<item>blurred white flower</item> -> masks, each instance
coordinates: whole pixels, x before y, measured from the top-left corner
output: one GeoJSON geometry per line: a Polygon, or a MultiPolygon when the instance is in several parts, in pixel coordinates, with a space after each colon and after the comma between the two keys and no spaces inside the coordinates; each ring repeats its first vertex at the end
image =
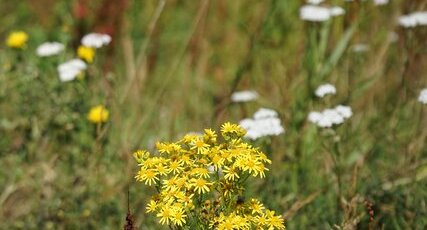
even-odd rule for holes
{"type": "Polygon", "coordinates": [[[231,96],[231,100],[234,102],[247,102],[255,100],[259,97],[258,96],[257,92],[253,91],[237,91],[239,92],[234,92],[231,96]]]}
{"type": "Polygon", "coordinates": [[[410,27],[423,26],[427,25],[427,11],[423,11],[425,12],[415,12],[407,15],[403,15],[398,18],[398,24],[402,26],[408,28],[410,27]]]}
{"type": "Polygon", "coordinates": [[[278,116],[278,113],[275,111],[271,109],[264,108],[260,108],[257,112],[255,112],[253,117],[256,119],[273,118],[278,116]]]}
{"type": "Polygon", "coordinates": [[[339,16],[345,14],[345,10],[343,8],[336,6],[333,7],[329,9],[331,17],[332,16],[339,16]]]}
{"type": "Polygon", "coordinates": [[[323,2],[325,0],[307,0],[307,3],[317,5],[323,2]]]}
{"type": "Polygon", "coordinates": [[[254,114],[253,118],[249,118],[241,120],[239,124],[244,128],[247,132],[245,136],[250,139],[255,140],[262,137],[269,136],[276,136],[281,134],[285,132],[285,130],[281,124],[281,122],[276,111],[268,109],[261,108],[254,114]]]}
{"type": "Polygon", "coordinates": [[[56,42],[46,42],[40,45],[39,45],[36,51],[37,55],[41,57],[56,55],[63,51],[65,47],[64,46],[62,43],[56,42]]]}
{"type": "Polygon", "coordinates": [[[427,104],[427,88],[426,88],[422,90],[421,90],[420,94],[418,98],[418,101],[422,103],[423,104],[427,104]]]}
{"type": "Polygon", "coordinates": [[[365,52],[369,50],[369,45],[363,43],[359,43],[354,45],[353,44],[352,50],[353,52],[360,53],[365,52]]]}
{"type": "Polygon", "coordinates": [[[313,5],[305,5],[300,8],[300,18],[303,20],[316,22],[320,22],[329,20],[332,16],[337,16],[341,15],[345,13],[345,11],[343,8],[335,6],[330,8],[329,7],[325,7],[313,5]]]}
{"type": "Polygon", "coordinates": [[[331,17],[330,12],[328,8],[324,7],[309,5],[305,5],[300,8],[300,17],[302,20],[318,22],[330,20],[328,19],[331,17]]]}
{"type": "Polygon", "coordinates": [[[384,5],[389,3],[389,0],[374,0],[374,4],[377,5],[384,5]]]}
{"type": "Polygon", "coordinates": [[[346,119],[350,118],[353,115],[351,107],[349,106],[348,106],[339,105],[335,107],[335,109],[340,115],[346,119]]]}
{"type": "Polygon", "coordinates": [[[111,36],[106,34],[95,33],[91,33],[86,35],[81,39],[81,42],[84,46],[94,48],[99,48],[105,45],[108,45],[111,41],[111,36]]]}
{"type": "Polygon", "coordinates": [[[59,73],[59,77],[62,82],[65,82],[73,80],[77,77],[77,75],[87,68],[87,66],[85,62],[79,59],[73,59],[59,65],[57,69],[59,73]]]}
{"type": "Polygon", "coordinates": [[[322,98],[327,95],[332,94],[336,94],[336,87],[331,84],[327,83],[327,84],[320,85],[315,91],[315,95],[322,98]]]}
{"type": "Polygon", "coordinates": [[[343,123],[344,121],[352,116],[352,112],[351,107],[347,106],[339,105],[332,109],[325,109],[324,111],[320,112],[314,111],[309,113],[308,118],[310,122],[315,124],[320,127],[324,128],[328,128],[333,126],[334,125],[338,125],[343,123]]]}

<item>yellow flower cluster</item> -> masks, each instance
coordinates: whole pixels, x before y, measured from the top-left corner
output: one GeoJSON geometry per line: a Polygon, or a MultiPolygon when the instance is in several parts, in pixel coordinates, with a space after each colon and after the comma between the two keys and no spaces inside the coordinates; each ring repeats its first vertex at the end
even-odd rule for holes
{"type": "Polygon", "coordinates": [[[17,31],[9,34],[8,38],[7,36],[6,44],[7,46],[13,48],[18,48],[16,49],[22,48],[25,46],[28,39],[28,34],[22,31],[17,31]]]}
{"type": "Polygon", "coordinates": [[[105,122],[108,120],[109,116],[109,111],[102,105],[97,105],[99,106],[92,107],[89,112],[87,116],[87,119],[91,122],[96,124],[99,123],[105,122]]]}
{"type": "Polygon", "coordinates": [[[95,50],[93,48],[84,46],[79,46],[77,50],[77,53],[78,57],[84,60],[88,63],[92,63],[94,59],[95,54],[95,50]]]}
{"type": "Polygon", "coordinates": [[[185,226],[196,227],[203,226],[218,229],[250,229],[255,228],[284,229],[283,219],[279,216],[275,216],[273,212],[265,209],[259,201],[252,199],[245,203],[242,199],[244,190],[243,184],[250,176],[263,178],[268,170],[264,165],[272,163],[260,150],[244,142],[242,138],[246,132],[238,124],[224,123],[221,128],[221,139],[212,129],[205,129],[204,134],[196,135],[187,135],[175,143],[156,143],[158,153],[153,155],[146,151],[139,150],[134,153],[134,157],[141,168],[135,177],[137,181],[143,182],[147,185],[156,187],[158,194],[152,198],[147,206],[147,212],[155,212],[161,224],[172,225],[179,227],[185,226]]]}

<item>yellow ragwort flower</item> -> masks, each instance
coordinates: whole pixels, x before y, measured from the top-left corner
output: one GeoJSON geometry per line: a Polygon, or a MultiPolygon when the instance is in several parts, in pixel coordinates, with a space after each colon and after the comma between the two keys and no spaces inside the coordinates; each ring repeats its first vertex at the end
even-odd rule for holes
{"type": "Polygon", "coordinates": [[[7,36],[6,44],[8,47],[15,48],[22,48],[25,46],[28,39],[28,34],[22,31],[16,31],[11,33],[10,33],[8,37],[7,36]]]}
{"type": "Polygon", "coordinates": [[[92,63],[94,59],[95,54],[95,50],[92,48],[84,46],[79,46],[77,50],[77,53],[78,57],[84,60],[88,63],[92,63]]]}
{"type": "Polygon", "coordinates": [[[89,112],[87,116],[87,118],[90,122],[98,124],[97,123],[107,122],[106,121],[108,120],[109,116],[109,112],[104,106],[100,105],[97,106],[93,107],[92,107],[89,112]]]}

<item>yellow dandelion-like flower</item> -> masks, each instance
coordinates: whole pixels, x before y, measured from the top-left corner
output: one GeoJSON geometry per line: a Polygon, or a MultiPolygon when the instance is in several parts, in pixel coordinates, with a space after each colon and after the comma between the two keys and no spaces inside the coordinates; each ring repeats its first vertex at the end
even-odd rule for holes
{"type": "Polygon", "coordinates": [[[256,199],[251,199],[249,208],[252,209],[252,214],[258,213],[262,213],[265,208],[261,202],[256,199]]]}
{"type": "Polygon", "coordinates": [[[221,126],[221,132],[225,139],[230,138],[229,136],[234,134],[235,135],[238,137],[243,137],[246,133],[246,131],[238,125],[227,122],[221,126]]]}
{"type": "Polygon", "coordinates": [[[271,229],[285,229],[284,223],[284,219],[280,216],[279,215],[277,216],[275,215],[275,211],[273,211],[267,210],[265,214],[265,215],[267,219],[266,223],[270,230],[271,229]]]}
{"type": "Polygon", "coordinates": [[[234,181],[239,178],[240,178],[238,174],[238,172],[236,168],[232,167],[225,166],[223,170],[224,176],[225,179],[230,181],[234,181]]]}
{"type": "Polygon", "coordinates": [[[172,172],[173,174],[177,174],[183,171],[183,163],[181,161],[177,160],[170,162],[168,166],[168,172],[170,173],[172,172]]]}
{"type": "Polygon", "coordinates": [[[173,207],[172,210],[172,222],[176,225],[181,226],[186,223],[186,221],[185,219],[187,216],[184,211],[181,207],[173,207]]]}
{"type": "Polygon", "coordinates": [[[200,178],[196,179],[194,178],[190,180],[192,188],[193,186],[196,193],[201,194],[209,192],[210,190],[208,186],[212,185],[212,183],[210,183],[204,179],[202,178],[200,178]]]}
{"type": "Polygon", "coordinates": [[[97,105],[99,106],[92,107],[89,112],[87,116],[87,119],[91,122],[96,124],[100,123],[105,122],[108,120],[109,116],[109,111],[102,105],[97,105]]]}
{"type": "Polygon", "coordinates": [[[197,176],[205,178],[205,179],[210,177],[209,170],[206,168],[201,167],[197,167],[192,170],[192,173],[197,176]]]}
{"type": "Polygon", "coordinates": [[[15,48],[20,49],[18,48],[23,48],[28,40],[28,34],[22,31],[16,31],[9,34],[6,40],[6,44],[8,47],[15,48]]]}
{"type": "Polygon", "coordinates": [[[147,212],[146,210],[147,213],[155,212],[159,206],[157,202],[153,200],[150,200],[150,201],[146,208],[147,212]]]}
{"type": "Polygon", "coordinates": [[[157,174],[154,170],[150,169],[145,169],[141,168],[136,177],[136,178],[138,181],[142,181],[147,185],[151,186],[151,185],[156,183],[159,179],[157,176],[157,174]]]}
{"type": "Polygon", "coordinates": [[[195,140],[190,144],[192,145],[191,149],[194,150],[194,149],[197,150],[197,154],[204,154],[208,151],[209,145],[205,143],[202,139],[199,138],[195,140]]]}
{"type": "Polygon", "coordinates": [[[88,63],[92,63],[94,59],[95,54],[95,50],[92,48],[84,46],[79,46],[77,50],[77,56],[82,59],[86,61],[88,63]]]}
{"type": "Polygon", "coordinates": [[[159,222],[163,225],[169,225],[173,216],[173,211],[170,206],[164,206],[156,216],[160,218],[159,222]]]}

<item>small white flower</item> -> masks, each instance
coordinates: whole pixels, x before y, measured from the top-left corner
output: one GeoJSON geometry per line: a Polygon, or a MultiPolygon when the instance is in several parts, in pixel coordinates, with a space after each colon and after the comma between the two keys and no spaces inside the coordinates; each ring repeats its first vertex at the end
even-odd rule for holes
{"type": "Polygon", "coordinates": [[[334,95],[335,93],[336,95],[336,87],[331,84],[328,83],[326,84],[321,85],[316,89],[315,94],[318,97],[324,98],[323,97],[330,94],[334,95]]]}
{"type": "Polygon", "coordinates": [[[315,124],[320,127],[325,128],[329,128],[333,126],[334,125],[338,125],[343,123],[344,121],[352,116],[352,112],[351,107],[347,106],[339,105],[332,109],[325,109],[324,111],[320,112],[314,111],[309,113],[308,118],[310,122],[315,124]]]}
{"type": "Polygon", "coordinates": [[[256,119],[260,119],[267,118],[277,117],[278,115],[279,114],[275,111],[271,109],[264,108],[260,108],[257,112],[255,112],[253,117],[256,119]]]}
{"type": "Polygon", "coordinates": [[[317,22],[327,21],[331,17],[330,12],[328,8],[324,7],[309,5],[305,5],[300,8],[300,18],[303,20],[317,22]]]}
{"type": "Polygon", "coordinates": [[[374,4],[377,5],[384,5],[389,3],[389,0],[374,0],[374,4]]]}
{"type": "Polygon", "coordinates": [[[325,0],[307,0],[307,3],[317,5],[323,2],[325,0]]]}
{"type": "Polygon", "coordinates": [[[323,111],[323,117],[326,118],[334,124],[340,124],[344,122],[344,117],[334,109],[327,109],[323,111]]]}
{"type": "Polygon", "coordinates": [[[277,112],[269,109],[261,108],[254,115],[253,119],[251,118],[244,119],[239,122],[240,126],[246,130],[247,130],[245,137],[250,139],[255,140],[261,137],[270,136],[276,136],[281,134],[285,132],[285,129],[282,127],[280,119],[277,116],[277,112]]]}
{"type": "Polygon", "coordinates": [[[231,96],[231,100],[234,102],[247,102],[255,100],[259,97],[258,96],[257,92],[253,91],[237,91],[239,92],[234,92],[231,96]]]}
{"type": "Polygon", "coordinates": [[[323,117],[322,113],[315,111],[313,111],[309,113],[308,120],[313,123],[316,123],[320,121],[323,117]]]}
{"type": "Polygon", "coordinates": [[[105,45],[108,45],[111,41],[111,36],[106,34],[95,33],[91,33],[86,35],[81,39],[81,42],[84,46],[89,47],[95,48],[99,48],[105,45]]]}
{"type": "Polygon", "coordinates": [[[330,7],[325,7],[313,5],[305,5],[300,8],[300,18],[303,20],[315,22],[320,22],[329,20],[331,17],[336,16],[342,15],[346,12],[343,8],[336,6],[329,8],[330,7]]]}
{"type": "Polygon", "coordinates": [[[340,115],[346,119],[350,118],[353,114],[351,107],[349,106],[348,106],[339,105],[335,107],[335,109],[340,115]]]}
{"type": "Polygon", "coordinates": [[[427,88],[426,88],[422,90],[421,90],[420,94],[418,98],[418,101],[422,103],[423,104],[427,104],[427,88]]]}
{"type": "Polygon", "coordinates": [[[333,7],[329,9],[331,17],[332,16],[339,16],[345,14],[345,10],[343,8],[336,6],[333,7]]]}
{"type": "Polygon", "coordinates": [[[79,59],[73,59],[71,60],[66,62],[59,65],[57,69],[59,73],[59,77],[62,82],[65,82],[73,80],[77,77],[77,75],[87,68],[87,66],[85,62],[79,59]]]}
{"type": "Polygon", "coordinates": [[[46,42],[40,45],[39,45],[36,51],[37,55],[41,57],[56,55],[63,51],[64,50],[64,46],[62,43],[56,42],[46,42]]]}
{"type": "Polygon", "coordinates": [[[407,28],[419,26],[423,26],[427,25],[427,11],[423,11],[425,12],[415,12],[408,15],[404,15],[399,17],[398,20],[399,25],[400,25],[407,28]]]}
{"type": "Polygon", "coordinates": [[[369,45],[363,43],[359,43],[354,45],[353,44],[352,51],[358,53],[365,52],[369,50],[369,45]]]}

